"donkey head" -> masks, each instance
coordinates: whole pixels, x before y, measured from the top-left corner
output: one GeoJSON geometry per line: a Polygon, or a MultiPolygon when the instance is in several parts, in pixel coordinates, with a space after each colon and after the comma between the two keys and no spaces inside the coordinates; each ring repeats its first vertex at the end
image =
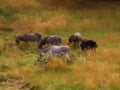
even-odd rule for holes
{"type": "Polygon", "coordinates": [[[20,38],[18,37],[17,36],[15,41],[16,45],[18,45],[20,42],[20,38]]]}
{"type": "Polygon", "coordinates": [[[97,48],[98,46],[97,42],[95,47],[97,48]]]}
{"type": "Polygon", "coordinates": [[[44,52],[43,51],[39,49],[39,57],[37,61],[39,61],[42,57],[44,54],[44,52]]]}
{"type": "Polygon", "coordinates": [[[39,54],[40,58],[45,54],[42,50],[39,49],[39,54]]]}

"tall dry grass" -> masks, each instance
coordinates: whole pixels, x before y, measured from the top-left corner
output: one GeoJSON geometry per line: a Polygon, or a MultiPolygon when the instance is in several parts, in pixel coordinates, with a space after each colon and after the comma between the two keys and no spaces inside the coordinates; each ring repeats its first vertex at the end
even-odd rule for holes
{"type": "Polygon", "coordinates": [[[119,5],[113,6],[115,5],[110,4],[107,6],[103,6],[103,8],[92,8],[90,9],[86,8],[82,8],[70,9],[58,8],[53,10],[47,9],[49,8],[39,10],[37,7],[39,6],[35,0],[28,2],[28,0],[16,2],[16,0],[6,1],[0,1],[4,4],[1,6],[2,10],[0,18],[1,23],[0,26],[1,30],[0,31],[0,90],[16,90],[23,89],[28,90],[26,89],[37,90],[99,90],[97,89],[104,90],[120,90],[119,82],[120,84],[120,63],[119,59],[120,53],[119,54],[120,44],[120,30],[119,32],[120,27],[119,22],[120,22],[119,15],[120,15],[119,10],[119,5]],[[90,51],[88,57],[80,50],[82,49],[75,50],[71,48],[70,53],[71,60],[68,64],[63,57],[54,57],[49,60],[47,64],[43,63],[46,57],[43,57],[38,63],[37,60],[38,58],[37,43],[29,43],[29,46],[25,46],[24,42],[21,42],[19,46],[15,46],[15,35],[22,35],[27,33],[31,33],[38,32],[42,33],[43,37],[47,35],[52,35],[57,34],[62,36],[63,40],[63,44],[67,44],[68,37],[76,31],[81,32],[82,36],[87,39],[92,39],[97,42],[99,46],[95,54],[90,51]],[[2,27],[7,28],[12,28],[12,31],[7,31],[2,27]],[[10,11],[13,9],[18,9],[18,11],[10,11]],[[30,6],[30,10],[27,8],[25,11],[24,7],[25,8],[30,6]],[[6,10],[9,8],[8,12],[6,10]]]}

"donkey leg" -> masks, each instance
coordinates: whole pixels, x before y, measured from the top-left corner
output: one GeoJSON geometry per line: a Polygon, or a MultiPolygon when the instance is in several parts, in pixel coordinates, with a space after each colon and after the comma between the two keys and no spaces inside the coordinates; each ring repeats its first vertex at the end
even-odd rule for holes
{"type": "Polygon", "coordinates": [[[94,50],[94,53],[96,53],[96,48],[92,49],[94,50]]]}
{"type": "Polygon", "coordinates": [[[25,41],[25,47],[29,47],[29,45],[28,41],[25,41]]]}
{"type": "Polygon", "coordinates": [[[66,55],[65,53],[65,59],[69,61],[70,59],[68,52],[66,55]]]}
{"type": "Polygon", "coordinates": [[[87,50],[85,49],[83,49],[83,55],[86,56],[87,56],[87,50]]]}
{"type": "Polygon", "coordinates": [[[48,60],[50,56],[50,55],[48,55],[45,61],[46,64],[48,60]]]}
{"type": "Polygon", "coordinates": [[[77,42],[75,42],[75,50],[77,47],[77,42]]]}
{"type": "Polygon", "coordinates": [[[75,49],[75,42],[73,42],[73,49],[75,49]]]}

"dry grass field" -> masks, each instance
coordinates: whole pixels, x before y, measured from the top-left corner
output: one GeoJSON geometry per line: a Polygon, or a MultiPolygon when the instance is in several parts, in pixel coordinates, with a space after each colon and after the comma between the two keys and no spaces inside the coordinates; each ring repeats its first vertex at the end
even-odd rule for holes
{"type": "Polygon", "coordinates": [[[87,3],[85,7],[73,8],[59,7],[56,8],[47,4],[45,5],[43,0],[27,0],[1,0],[0,3],[0,90],[120,90],[120,2],[102,3],[96,3],[98,4],[91,3],[87,3]],[[45,65],[44,61],[46,57],[44,56],[40,62],[37,62],[38,56],[37,42],[29,43],[29,46],[27,46],[22,41],[17,47],[15,44],[15,36],[31,33],[37,32],[41,33],[43,37],[49,35],[61,35],[63,40],[63,44],[66,45],[67,43],[68,37],[76,31],[79,31],[85,39],[92,39],[96,41],[99,46],[97,49],[96,53],[92,53],[89,51],[89,55],[85,56],[81,49],[70,49],[70,56],[71,60],[68,64],[62,56],[61,58],[57,57],[51,58],[45,65]]]}

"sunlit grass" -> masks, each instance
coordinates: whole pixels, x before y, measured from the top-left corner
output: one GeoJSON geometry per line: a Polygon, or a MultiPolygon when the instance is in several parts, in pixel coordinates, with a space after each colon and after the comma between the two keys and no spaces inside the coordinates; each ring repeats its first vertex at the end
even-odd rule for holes
{"type": "Polygon", "coordinates": [[[33,0],[28,3],[29,0],[25,0],[23,4],[23,1],[15,2],[16,0],[9,1],[5,0],[7,3],[0,1],[4,4],[0,8],[2,9],[0,19],[1,22],[0,27],[0,85],[0,90],[18,90],[21,88],[28,90],[28,89],[35,90],[81,90],[120,90],[119,82],[120,84],[120,62],[119,58],[120,54],[119,50],[120,48],[120,21],[119,17],[120,13],[119,6],[113,6],[109,4],[107,8],[91,9],[86,8],[72,9],[65,9],[61,8],[52,10],[46,9],[38,9],[39,5],[36,1],[33,0]],[[62,57],[54,57],[49,59],[47,64],[45,62],[46,55],[38,62],[37,61],[39,55],[36,42],[30,43],[27,47],[23,41],[17,47],[15,44],[15,36],[21,35],[29,33],[40,32],[44,37],[48,35],[58,35],[62,36],[64,45],[68,45],[67,44],[68,37],[76,31],[79,31],[85,39],[92,39],[97,42],[99,46],[95,54],[89,51],[87,56],[83,53],[81,49],[73,49],[71,44],[70,55],[71,60],[68,62],[62,57]],[[27,11],[23,9],[27,7],[27,11]],[[11,29],[12,27],[12,31],[10,31],[11,29]]]}

